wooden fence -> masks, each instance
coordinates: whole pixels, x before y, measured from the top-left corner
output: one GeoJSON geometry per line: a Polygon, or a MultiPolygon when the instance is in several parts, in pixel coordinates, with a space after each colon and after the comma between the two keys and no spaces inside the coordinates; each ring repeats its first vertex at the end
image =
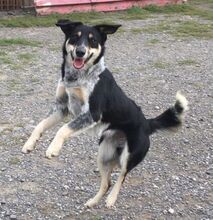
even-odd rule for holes
{"type": "Polygon", "coordinates": [[[7,11],[20,9],[32,7],[34,6],[34,1],[32,0],[0,0],[0,11],[7,11]]]}

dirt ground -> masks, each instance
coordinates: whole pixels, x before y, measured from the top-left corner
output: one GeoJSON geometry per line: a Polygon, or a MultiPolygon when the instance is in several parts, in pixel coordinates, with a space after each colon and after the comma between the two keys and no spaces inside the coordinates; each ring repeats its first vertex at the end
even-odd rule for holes
{"type": "MultiPolygon", "coordinates": [[[[190,20],[190,16],[180,17],[156,16],[145,20],[121,21],[123,30],[109,37],[105,58],[108,68],[113,71],[117,81],[124,91],[140,105],[143,111],[148,118],[156,116],[174,103],[176,91],[180,90],[186,95],[191,109],[187,112],[184,127],[176,134],[158,133],[152,136],[150,150],[145,160],[128,175],[121,191],[115,208],[109,211],[106,207],[103,199],[98,206],[92,209],[85,208],[83,204],[97,192],[99,185],[99,173],[97,172],[96,159],[98,147],[98,139],[83,135],[67,141],[59,157],[49,160],[44,157],[45,151],[59,127],[47,132],[38,143],[35,151],[27,155],[21,153],[22,146],[38,122],[46,116],[53,102],[57,81],[60,74],[61,56],[61,47],[64,37],[62,33],[57,27],[45,28],[13,28],[1,28],[0,37],[22,38],[40,42],[39,46],[33,46],[13,45],[0,47],[1,66],[0,73],[0,219],[5,220],[10,219],[31,220],[48,219],[52,220],[59,219],[69,220],[74,219],[112,219],[117,220],[132,219],[136,220],[151,219],[212,219],[213,213],[212,177],[213,173],[212,159],[213,86],[213,41],[196,37],[178,38],[163,31],[149,33],[138,30],[141,28],[156,25],[162,21],[183,19],[190,20]]],[[[115,171],[112,176],[114,182],[119,172],[115,171]]]]}

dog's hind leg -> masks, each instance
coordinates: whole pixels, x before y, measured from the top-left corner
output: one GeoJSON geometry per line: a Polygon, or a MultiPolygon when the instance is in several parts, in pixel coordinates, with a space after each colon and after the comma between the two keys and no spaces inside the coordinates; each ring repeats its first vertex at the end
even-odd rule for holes
{"type": "Polygon", "coordinates": [[[128,139],[128,144],[126,143],[125,147],[122,152],[120,156],[120,161],[121,171],[119,176],[116,182],[106,200],[106,204],[107,208],[111,208],[115,203],[123,182],[124,182],[126,176],[129,171],[142,161],[146,154],[148,150],[149,146],[149,141],[146,137],[139,133],[139,134],[132,138],[132,140],[128,139]]]}
{"type": "Polygon", "coordinates": [[[68,99],[67,94],[66,94],[64,85],[60,82],[59,83],[57,88],[56,97],[56,102],[55,111],[54,109],[50,115],[45,119],[40,122],[35,128],[32,133],[30,137],[25,144],[22,149],[23,154],[24,153],[28,153],[31,152],[34,148],[36,143],[44,132],[48,129],[52,127],[63,120],[64,116],[68,114],[67,103],[68,99]]]}
{"type": "Polygon", "coordinates": [[[127,166],[129,154],[127,144],[126,144],[120,157],[121,171],[117,180],[110,193],[107,197],[106,202],[106,206],[107,208],[111,208],[114,204],[116,202],[117,198],[118,195],[123,182],[124,182],[125,177],[127,173],[127,166]]]}
{"type": "Polygon", "coordinates": [[[100,188],[97,194],[92,198],[88,200],[85,204],[86,207],[92,207],[98,204],[98,203],[108,190],[110,186],[111,183],[110,178],[113,167],[113,165],[109,163],[106,165],[105,165],[102,163],[98,162],[99,165],[98,166],[100,173],[101,177],[101,181],[100,188]]]}
{"type": "Polygon", "coordinates": [[[97,204],[105,194],[108,190],[111,184],[111,173],[116,164],[119,157],[117,152],[117,148],[119,147],[123,147],[125,142],[125,139],[121,132],[113,130],[106,130],[102,136],[100,143],[98,154],[97,162],[101,177],[101,181],[100,188],[97,194],[85,204],[85,206],[90,207],[91,207],[97,204]]]}

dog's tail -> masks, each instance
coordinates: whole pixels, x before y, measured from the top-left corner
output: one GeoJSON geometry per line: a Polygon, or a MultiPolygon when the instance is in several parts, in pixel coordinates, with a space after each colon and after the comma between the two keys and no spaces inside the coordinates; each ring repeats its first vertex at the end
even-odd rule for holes
{"type": "Polygon", "coordinates": [[[148,119],[150,134],[151,134],[158,130],[172,130],[179,127],[182,124],[185,111],[189,110],[188,109],[188,102],[186,98],[179,92],[177,92],[176,97],[175,105],[168,109],[160,115],[155,118],[151,119],[148,119]]]}

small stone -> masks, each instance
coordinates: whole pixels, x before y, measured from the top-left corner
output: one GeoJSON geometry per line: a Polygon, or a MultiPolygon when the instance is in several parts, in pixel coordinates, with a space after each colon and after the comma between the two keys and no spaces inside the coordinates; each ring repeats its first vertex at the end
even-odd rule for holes
{"type": "Polygon", "coordinates": [[[68,192],[66,191],[64,192],[62,192],[62,196],[67,196],[68,194],[68,192]]]}
{"type": "Polygon", "coordinates": [[[6,204],[6,201],[5,200],[1,200],[0,203],[2,205],[6,204]]]}
{"type": "Polygon", "coordinates": [[[7,169],[4,167],[0,169],[2,170],[0,171],[5,171],[7,169]]]}
{"type": "Polygon", "coordinates": [[[75,189],[76,190],[80,190],[80,187],[76,186],[75,189]]]}
{"type": "Polygon", "coordinates": [[[34,124],[36,122],[34,120],[30,120],[30,124],[34,124]]]}
{"type": "Polygon", "coordinates": [[[213,174],[213,170],[207,170],[206,173],[208,175],[212,175],[213,174]]]}
{"type": "Polygon", "coordinates": [[[8,209],[5,214],[5,217],[10,216],[10,211],[8,209]]]}
{"type": "Polygon", "coordinates": [[[172,176],[172,179],[177,180],[179,180],[179,177],[177,176],[172,176]]]}
{"type": "Polygon", "coordinates": [[[167,214],[167,210],[163,210],[163,214],[167,214]]]}
{"type": "Polygon", "coordinates": [[[97,168],[92,171],[95,173],[99,173],[99,169],[97,168]]]}
{"type": "Polygon", "coordinates": [[[155,106],[155,109],[158,110],[161,108],[159,106],[155,106]]]}
{"type": "Polygon", "coordinates": [[[12,220],[16,220],[17,219],[16,215],[12,214],[11,216],[10,214],[10,219],[12,220]]]}
{"type": "Polygon", "coordinates": [[[190,143],[189,142],[189,140],[185,139],[182,141],[186,144],[190,143]]]}
{"type": "Polygon", "coordinates": [[[174,209],[170,208],[169,208],[168,212],[171,214],[174,214],[174,209]]]}

